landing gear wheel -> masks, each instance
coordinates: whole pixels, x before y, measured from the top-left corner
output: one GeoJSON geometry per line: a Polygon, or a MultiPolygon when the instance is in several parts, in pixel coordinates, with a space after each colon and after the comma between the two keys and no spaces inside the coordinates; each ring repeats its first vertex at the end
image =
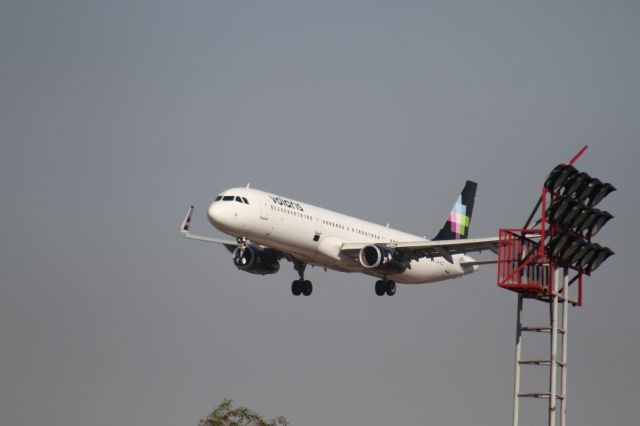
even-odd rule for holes
{"type": "Polygon", "coordinates": [[[381,296],[382,296],[385,294],[386,290],[385,281],[381,280],[377,280],[375,284],[375,291],[376,295],[381,296]]]}
{"type": "Polygon", "coordinates": [[[292,294],[295,296],[299,296],[302,292],[302,284],[300,280],[294,280],[292,283],[291,288],[292,294]]]}
{"type": "Polygon", "coordinates": [[[312,283],[308,280],[304,280],[301,285],[302,289],[302,293],[304,296],[308,296],[311,295],[313,288],[312,283]]]}
{"type": "Polygon", "coordinates": [[[294,258],[292,261],[294,265],[294,269],[299,273],[299,279],[292,282],[292,293],[296,296],[302,294],[305,296],[311,295],[313,289],[312,284],[310,281],[304,279],[304,272],[307,264],[298,260],[294,258]]]}
{"type": "Polygon", "coordinates": [[[396,284],[394,281],[388,280],[383,282],[385,283],[385,286],[386,293],[388,296],[392,296],[395,295],[396,291],[396,284]]]}

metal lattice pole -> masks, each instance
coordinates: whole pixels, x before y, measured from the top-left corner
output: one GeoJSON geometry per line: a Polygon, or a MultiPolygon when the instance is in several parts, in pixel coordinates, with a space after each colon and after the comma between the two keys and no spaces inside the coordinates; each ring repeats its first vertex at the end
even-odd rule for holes
{"type": "Polygon", "coordinates": [[[556,399],[557,393],[557,342],[558,326],[557,322],[558,306],[558,283],[560,279],[560,268],[555,267],[554,270],[554,277],[552,285],[550,309],[551,341],[550,366],[550,381],[549,404],[549,426],[555,426],[556,422],[556,415],[557,403],[556,399]]]}
{"type": "Polygon", "coordinates": [[[563,276],[563,306],[562,329],[562,359],[561,382],[562,404],[562,408],[560,416],[560,426],[566,426],[567,408],[567,369],[568,329],[569,294],[569,284],[568,269],[564,267],[563,276]]]}
{"type": "Polygon", "coordinates": [[[522,324],[521,324],[523,304],[523,295],[518,292],[517,313],[516,344],[515,353],[514,389],[513,412],[513,426],[519,426],[519,403],[520,381],[520,369],[522,338],[522,324]]]}

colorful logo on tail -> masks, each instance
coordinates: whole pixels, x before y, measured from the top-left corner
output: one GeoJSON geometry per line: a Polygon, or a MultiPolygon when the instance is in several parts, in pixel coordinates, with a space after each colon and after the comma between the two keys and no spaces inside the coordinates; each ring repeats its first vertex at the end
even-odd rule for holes
{"type": "Polygon", "coordinates": [[[475,196],[477,187],[477,183],[470,181],[466,181],[465,185],[452,208],[443,226],[433,240],[443,240],[466,239],[469,233],[469,228],[474,206],[475,196]]]}
{"type": "Polygon", "coordinates": [[[448,217],[448,221],[450,222],[451,226],[451,230],[455,235],[455,239],[461,239],[467,232],[470,222],[470,217],[466,215],[467,210],[466,206],[462,202],[462,195],[460,195],[457,200],[448,217]]]}

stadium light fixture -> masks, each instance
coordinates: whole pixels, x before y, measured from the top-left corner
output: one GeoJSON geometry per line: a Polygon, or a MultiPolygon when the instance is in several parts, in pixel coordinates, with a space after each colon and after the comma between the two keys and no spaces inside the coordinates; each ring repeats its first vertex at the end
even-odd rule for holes
{"type": "Polygon", "coordinates": [[[578,248],[568,260],[568,264],[574,267],[578,267],[583,258],[585,257],[594,245],[584,240],[581,240],[581,243],[578,248]]]}
{"type": "Polygon", "coordinates": [[[572,177],[572,178],[566,182],[563,188],[564,195],[573,196],[578,192],[579,192],[582,187],[592,179],[586,172],[576,172],[572,177]]]}
{"type": "Polygon", "coordinates": [[[569,229],[573,229],[577,232],[581,232],[580,230],[583,225],[588,219],[592,214],[592,210],[582,205],[577,214],[571,221],[567,226],[569,229]]]}
{"type": "Polygon", "coordinates": [[[550,239],[546,247],[547,251],[547,255],[553,258],[558,258],[567,248],[572,242],[580,238],[578,234],[572,231],[568,231],[561,233],[557,234],[550,239]]]}
{"type": "Polygon", "coordinates": [[[567,244],[565,244],[562,248],[559,254],[558,259],[561,264],[567,265],[571,263],[570,261],[573,257],[584,244],[587,242],[579,237],[571,239],[567,244]]]}
{"type": "Polygon", "coordinates": [[[559,223],[566,212],[571,206],[577,203],[575,200],[569,197],[563,197],[559,197],[553,202],[551,204],[547,210],[546,215],[547,220],[551,223],[559,223]]]}
{"type": "Polygon", "coordinates": [[[590,226],[587,231],[590,238],[591,237],[595,236],[604,225],[615,216],[605,211],[601,211],[595,220],[590,226]]]}
{"type": "Polygon", "coordinates": [[[608,183],[604,183],[594,190],[590,197],[588,205],[592,207],[598,204],[604,198],[612,192],[617,190],[612,184],[608,183]]]}
{"type": "Polygon", "coordinates": [[[596,252],[595,256],[591,259],[586,268],[586,272],[590,274],[592,272],[598,268],[604,261],[614,254],[612,250],[607,247],[604,247],[596,252]]]}
{"type": "Polygon", "coordinates": [[[584,206],[577,202],[575,202],[567,211],[564,216],[560,218],[559,224],[567,228],[572,228],[572,224],[574,223],[576,218],[585,208],[584,206]]]}
{"type": "Polygon", "coordinates": [[[591,243],[591,245],[589,249],[585,254],[581,260],[580,260],[578,267],[584,270],[588,265],[589,263],[593,258],[602,248],[601,244],[595,243],[591,243]]]}
{"type": "Polygon", "coordinates": [[[551,201],[546,209],[545,216],[549,225],[549,239],[546,238],[545,250],[549,258],[558,265],[568,267],[589,273],[597,268],[614,253],[611,249],[604,247],[590,241],[613,216],[609,213],[595,208],[607,195],[617,189],[609,183],[603,183],[600,179],[591,177],[588,173],[579,171],[570,164],[561,164],[555,167],[548,176],[544,185],[551,197],[551,201]]]}
{"type": "Polygon", "coordinates": [[[586,181],[584,185],[579,189],[576,195],[579,201],[586,204],[587,200],[591,197],[592,194],[595,195],[596,190],[604,184],[597,178],[593,178],[592,180],[586,181]]]}
{"type": "Polygon", "coordinates": [[[547,178],[544,185],[549,191],[554,192],[558,190],[569,178],[578,172],[573,166],[569,165],[560,164],[553,169],[547,178]]]}

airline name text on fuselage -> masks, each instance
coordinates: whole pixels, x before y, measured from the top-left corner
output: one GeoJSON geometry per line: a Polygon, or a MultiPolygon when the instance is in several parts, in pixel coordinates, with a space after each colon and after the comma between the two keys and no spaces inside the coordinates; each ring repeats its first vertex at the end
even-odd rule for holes
{"type": "Polygon", "coordinates": [[[301,211],[304,211],[303,207],[298,203],[289,200],[276,196],[272,196],[270,195],[271,200],[276,204],[301,211]]]}

